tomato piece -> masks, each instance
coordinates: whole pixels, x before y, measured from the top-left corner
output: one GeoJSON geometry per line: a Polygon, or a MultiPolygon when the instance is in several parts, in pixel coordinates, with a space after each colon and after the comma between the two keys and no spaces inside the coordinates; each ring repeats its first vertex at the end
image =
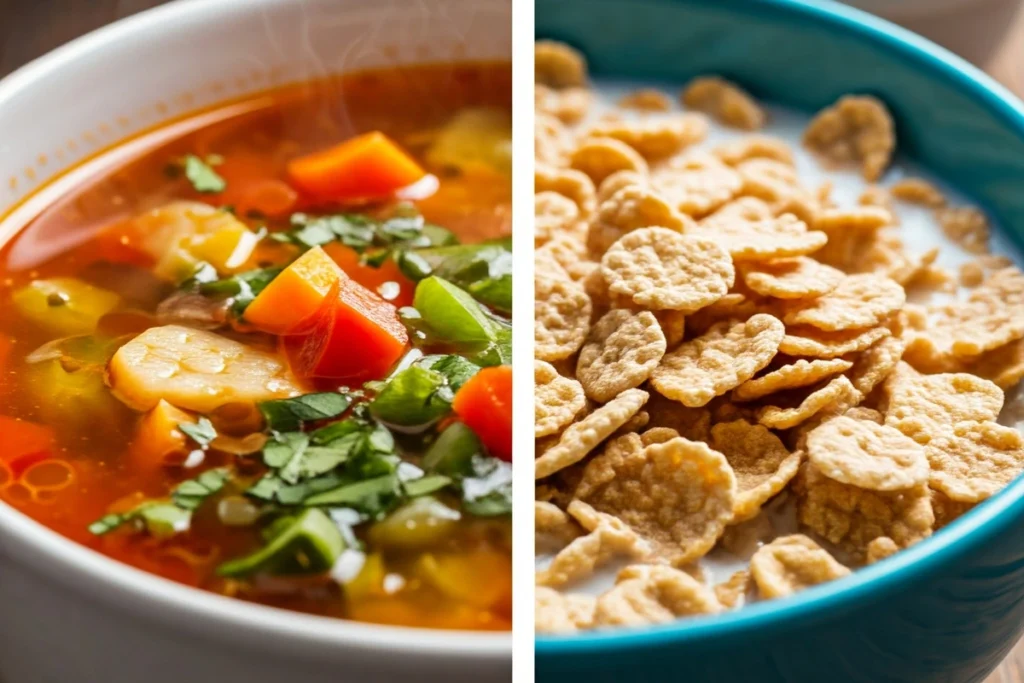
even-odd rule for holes
{"type": "Polygon", "coordinates": [[[356,383],[384,377],[403,354],[408,346],[408,334],[393,305],[353,280],[345,278],[338,280],[327,295],[320,309],[309,323],[311,332],[303,337],[285,341],[293,372],[302,377],[343,379],[356,383]]]}
{"type": "Polygon", "coordinates": [[[273,279],[246,309],[244,316],[249,323],[263,331],[275,334],[286,334],[292,332],[304,321],[315,315],[322,305],[328,292],[338,280],[347,277],[334,261],[319,247],[314,247],[298,258],[273,279]]]}
{"type": "Polygon", "coordinates": [[[219,193],[195,193],[195,198],[214,206],[233,206],[238,217],[248,217],[252,211],[270,217],[286,215],[294,209],[299,199],[298,193],[282,180],[280,164],[266,155],[244,154],[228,154],[223,162],[212,167],[225,182],[225,189],[219,193]]]}
{"type": "Polygon", "coordinates": [[[482,369],[462,386],[457,393],[452,405],[454,411],[466,425],[472,429],[491,454],[511,463],[512,451],[512,366],[503,365],[482,369]]]}
{"type": "Polygon", "coordinates": [[[52,451],[55,441],[55,433],[50,427],[7,416],[0,415],[0,459],[7,463],[13,471],[17,465],[23,470],[40,459],[37,454],[45,456],[52,451]]]}
{"type": "Polygon", "coordinates": [[[351,278],[365,287],[377,293],[397,307],[412,305],[416,284],[404,275],[395,261],[390,258],[378,267],[361,263],[359,252],[338,242],[332,242],[322,247],[328,255],[351,278]]]}
{"type": "Polygon", "coordinates": [[[321,199],[339,201],[353,201],[388,197],[423,178],[427,174],[413,158],[382,133],[376,131],[352,138],[334,147],[297,158],[288,163],[287,169],[290,182],[302,192],[321,199]]]}

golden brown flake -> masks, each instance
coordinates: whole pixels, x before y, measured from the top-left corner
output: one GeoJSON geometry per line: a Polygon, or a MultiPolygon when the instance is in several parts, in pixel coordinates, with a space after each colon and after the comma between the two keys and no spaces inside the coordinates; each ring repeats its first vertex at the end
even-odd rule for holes
{"type": "Polygon", "coordinates": [[[683,616],[717,613],[722,609],[714,593],[701,583],[684,571],[665,566],[643,565],[630,572],[625,571],[625,576],[610,590],[598,597],[594,615],[594,626],[639,626],[669,622],[683,616]]]}
{"type": "Polygon", "coordinates": [[[618,102],[618,106],[621,108],[638,110],[644,112],[666,112],[671,110],[672,106],[672,101],[670,97],[662,91],[651,88],[647,88],[634,91],[621,97],[618,102]]]}
{"type": "Polygon", "coordinates": [[[583,389],[578,381],[561,376],[552,365],[543,361],[535,360],[534,378],[535,382],[535,439],[558,433],[572,422],[575,417],[585,406],[586,402],[583,389]]]}
{"type": "Polygon", "coordinates": [[[826,233],[809,230],[805,223],[791,214],[784,215],[753,222],[739,221],[727,223],[717,222],[712,224],[700,223],[692,233],[713,239],[727,249],[732,258],[738,261],[764,261],[809,254],[821,248],[827,241],[826,233]]]}
{"type": "Polygon", "coordinates": [[[966,503],[977,503],[995,494],[1024,471],[1024,438],[1018,430],[991,422],[959,422],[946,432],[928,441],[927,452],[931,467],[930,486],[948,496],[951,500],[966,503]]]}
{"type": "Polygon", "coordinates": [[[873,96],[843,96],[833,105],[819,112],[810,123],[804,133],[803,141],[806,146],[831,162],[839,164],[859,161],[863,176],[870,182],[877,181],[888,165],[896,145],[896,141],[892,119],[884,104],[873,96]]]}
{"type": "Polygon", "coordinates": [[[542,40],[535,43],[535,82],[555,88],[575,87],[585,85],[587,78],[587,67],[585,59],[578,51],[564,43],[547,40],[542,40]]]}
{"type": "Polygon", "coordinates": [[[933,208],[940,208],[946,205],[946,200],[941,191],[929,182],[921,178],[907,177],[893,183],[889,190],[892,196],[902,201],[918,204],[933,208]]]}
{"type": "Polygon", "coordinates": [[[727,126],[750,131],[759,129],[764,125],[766,117],[765,113],[753,98],[736,84],[716,76],[694,78],[682,92],[681,99],[685,106],[706,113],[727,126]]]}
{"type": "Polygon", "coordinates": [[[808,303],[801,302],[790,305],[784,317],[786,325],[809,325],[825,331],[836,331],[874,327],[902,308],[906,300],[905,290],[898,284],[888,278],[869,274],[848,276],[831,292],[808,303]]]}
{"type": "Polygon", "coordinates": [[[552,117],[568,125],[575,125],[588,115],[593,100],[593,94],[588,89],[581,87],[571,87],[560,89],[553,89],[541,84],[535,84],[535,110],[542,115],[552,117]]]}
{"type": "Polygon", "coordinates": [[[577,206],[580,218],[588,221],[596,209],[596,191],[593,183],[588,176],[580,171],[537,164],[535,170],[535,194],[549,191],[558,193],[572,200],[577,206]]]}
{"type": "Polygon", "coordinates": [[[767,599],[786,597],[813,586],[848,576],[851,572],[811,539],[801,533],[776,539],[757,551],[751,559],[751,573],[761,596],[767,599]]]}
{"type": "Polygon", "coordinates": [[[638,306],[656,310],[667,309],[690,312],[708,305],[725,295],[734,282],[735,272],[729,255],[713,241],[705,238],[683,235],[664,227],[650,227],[635,230],[623,236],[602,256],[601,267],[611,293],[628,297],[638,306]]]}
{"type": "Polygon", "coordinates": [[[627,233],[640,228],[653,226],[667,228],[681,233],[693,227],[692,220],[675,209],[662,197],[649,188],[637,185],[630,185],[621,189],[601,205],[597,216],[590,227],[588,238],[588,247],[596,254],[603,254],[619,239],[627,233]]]}
{"type": "Polygon", "coordinates": [[[651,174],[650,184],[681,212],[698,219],[708,215],[731,200],[742,188],[742,180],[738,172],[711,155],[703,153],[695,153],[674,159],[651,174]]]}
{"type": "Polygon", "coordinates": [[[572,200],[560,194],[553,192],[542,192],[535,195],[535,246],[540,246],[558,237],[567,235],[571,236],[578,235],[580,222],[578,207],[572,200]]]}
{"type": "Polygon", "coordinates": [[[928,482],[929,468],[924,447],[892,427],[869,421],[859,421],[846,416],[840,416],[826,422],[810,432],[806,440],[809,461],[821,472],[835,481],[874,491],[897,491],[918,487],[928,482]]]}
{"type": "Polygon", "coordinates": [[[588,629],[593,627],[596,598],[586,594],[567,594],[554,589],[538,586],[535,590],[535,628],[538,633],[561,634],[572,633],[582,629],[588,629]]]}
{"type": "Polygon", "coordinates": [[[661,159],[671,156],[686,147],[704,139],[708,132],[708,122],[704,116],[695,114],[677,114],[627,121],[607,121],[596,124],[589,129],[588,135],[615,138],[627,144],[648,159],[661,159]]]}
{"type": "Polygon", "coordinates": [[[826,332],[813,327],[803,327],[796,326],[787,328],[787,333],[780,344],[779,351],[788,355],[821,358],[833,358],[865,350],[875,343],[892,334],[888,328],[880,327],[832,332],[826,332]]]}
{"type": "Polygon", "coordinates": [[[768,405],[757,409],[756,416],[759,423],[773,429],[789,429],[802,423],[821,412],[835,405],[841,405],[858,400],[859,394],[845,376],[839,376],[804,397],[795,405],[788,405],[797,401],[786,401],[779,405],[768,405]]]}
{"type": "Polygon", "coordinates": [[[747,401],[757,399],[780,391],[813,385],[824,379],[845,371],[854,364],[850,361],[839,359],[816,359],[812,360],[800,359],[777,368],[766,374],[747,381],[733,391],[732,398],[736,401],[747,401]]]}
{"type": "Polygon", "coordinates": [[[715,325],[703,336],[684,343],[674,351],[665,355],[651,377],[651,384],[662,395],[680,402],[689,407],[702,407],[713,399],[749,380],[755,373],[766,366],[775,355],[784,333],[783,325],[774,316],[759,314],[744,322],[733,325],[722,323],[715,325]]]}
{"type": "Polygon", "coordinates": [[[535,501],[535,553],[540,554],[559,551],[584,533],[582,527],[555,505],[549,502],[535,501]]]}
{"type": "Polygon", "coordinates": [[[747,263],[742,266],[739,271],[746,285],[755,292],[764,296],[781,299],[801,299],[819,297],[832,291],[846,278],[842,272],[810,257],[800,256],[799,257],[747,263]]]}
{"type": "Polygon", "coordinates": [[[727,610],[738,609],[744,605],[752,583],[752,578],[748,570],[739,570],[731,575],[728,580],[715,586],[714,590],[716,597],[721,605],[727,610]]]}
{"type": "Polygon", "coordinates": [[[582,287],[574,283],[537,274],[535,281],[535,353],[537,358],[548,361],[554,361],[567,358],[577,352],[585,341],[590,322],[592,303],[582,287]]]}
{"type": "Polygon", "coordinates": [[[774,136],[762,135],[750,135],[718,145],[711,152],[729,166],[735,166],[746,160],[758,158],[771,159],[791,165],[795,164],[793,154],[789,145],[783,140],[774,136]]]}
{"type": "Polygon", "coordinates": [[[894,540],[888,537],[882,536],[871,541],[868,545],[866,551],[866,564],[873,564],[889,557],[897,553],[900,549],[894,540]]]}
{"type": "Polygon", "coordinates": [[[936,219],[945,235],[969,252],[977,254],[984,254],[988,252],[988,243],[990,230],[988,220],[984,213],[975,207],[945,207],[935,210],[936,219]]]}
{"type": "Polygon", "coordinates": [[[903,339],[899,337],[890,336],[882,339],[858,355],[848,375],[855,389],[866,397],[894,371],[901,359],[905,346],[903,339]]]}
{"type": "Polygon", "coordinates": [[[576,375],[589,398],[600,403],[605,403],[624,391],[638,386],[645,382],[661,360],[666,350],[665,338],[654,315],[646,311],[635,313],[629,310],[615,309],[607,313],[592,327],[587,341],[580,352],[576,375]]]}
{"type": "Polygon", "coordinates": [[[535,461],[535,478],[539,480],[581,460],[602,442],[623,425],[642,408],[648,397],[647,392],[637,389],[631,389],[623,393],[605,405],[598,408],[579,421],[569,426],[560,436],[558,442],[542,453],[535,461]]]}
{"type": "Polygon", "coordinates": [[[585,139],[570,155],[569,162],[570,167],[585,173],[597,187],[611,174],[621,171],[630,171],[643,175],[648,171],[647,164],[643,157],[630,146],[614,138],[594,138],[585,139]]]}
{"type": "Polygon", "coordinates": [[[711,446],[723,454],[733,470],[737,483],[737,494],[735,499],[732,524],[751,519],[759,513],[762,505],[780,492],[791,481],[798,471],[802,457],[801,452],[790,453],[777,436],[761,425],[753,425],[743,420],[715,424],[711,431],[711,446]]]}
{"type": "Polygon", "coordinates": [[[595,509],[617,517],[627,524],[637,535],[651,544],[655,555],[677,566],[689,564],[709,552],[732,518],[736,491],[736,479],[724,456],[703,443],[677,438],[661,444],[651,444],[638,452],[606,451],[589,461],[576,493],[579,499],[592,505],[595,509]]]}

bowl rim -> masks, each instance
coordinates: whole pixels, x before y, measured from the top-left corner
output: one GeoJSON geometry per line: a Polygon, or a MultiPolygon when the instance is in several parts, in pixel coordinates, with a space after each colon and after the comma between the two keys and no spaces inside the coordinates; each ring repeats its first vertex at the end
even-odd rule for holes
{"type": "MultiPolygon", "coordinates": [[[[883,561],[861,569],[841,581],[816,586],[784,600],[761,602],[724,615],[710,615],[642,629],[561,635],[537,635],[535,647],[536,657],[582,656],[593,657],[686,644],[704,644],[724,638],[743,639],[762,633],[809,624],[870,602],[876,602],[910,584],[941,570],[945,564],[965,556],[1024,519],[1024,474],[997,494],[932,536],[883,561]]],[[[841,29],[890,52],[894,59],[908,61],[972,96],[1009,128],[1024,139],[1024,103],[994,79],[950,51],[906,29],[858,9],[829,0],[763,0],[746,8],[751,13],[767,13],[841,29]]],[[[688,0],[656,0],[660,4],[682,4],[688,0]]]]}
{"type": "MultiPolygon", "coordinates": [[[[318,616],[251,603],[179,584],[108,557],[65,537],[0,501],[0,538],[5,542],[4,559],[40,570],[48,579],[117,611],[134,613],[137,618],[210,638],[274,651],[335,657],[351,655],[354,649],[383,656],[402,654],[437,660],[461,657],[481,661],[498,661],[511,658],[512,633],[389,626],[318,616]]],[[[288,4],[288,0],[251,0],[243,4],[232,0],[179,0],[128,16],[77,38],[33,60],[0,79],[0,107],[71,62],[96,53],[140,30],[174,31],[179,22],[198,14],[227,18],[273,6],[288,4]]],[[[66,170],[40,184],[42,188],[60,177],[66,170]]]]}

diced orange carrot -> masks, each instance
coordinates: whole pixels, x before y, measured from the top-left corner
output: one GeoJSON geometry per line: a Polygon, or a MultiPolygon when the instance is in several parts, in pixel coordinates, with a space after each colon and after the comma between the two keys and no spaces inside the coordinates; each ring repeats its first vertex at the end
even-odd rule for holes
{"type": "Polygon", "coordinates": [[[145,470],[150,471],[166,466],[182,465],[189,453],[187,437],[178,429],[178,425],[197,422],[195,416],[172,405],[161,399],[158,404],[143,417],[139,425],[130,449],[132,460],[145,470]]]}
{"type": "Polygon", "coordinates": [[[293,371],[302,378],[331,378],[362,382],[384,377],[406,350],[408,343],[408,334],[393,305],[351,279],[340,279],[328,294],[313,321],[312,331],[306,336],[287,345],[293,371]]]}
{"type": "Polygon", "coordinates": [[[287,334],[301,322],[314,315],[324,302],[324,297],[338,280],[346,277],[344,273],[322,248],[314,247],[298,258],[275,278],[252,302],[245,311],[245,320],[261,330],[274,334],[287,334]]]}
{"type": "Polygon", "coordinates": [[[50,427],[7,416],[0,415],[0,459],[4,460],[11,468],[20,470],[15,476],[32,464],[44,458],[36,456],[43,453],[46,457],[52,452],[55,441],[54,431],[50,427]]]}
{"type": "Polygon", "coordinates": [[[511,462],[512,450],[512,367],[507,365],[483,368],[459,389],[452,404],[454,412],[473,430],[490,453],[496,457],[511,462]]]}
{"type": "Polygon", "coordinates": [[[387,197],[423,178],[426,174],[416,161],[381,132],[371,132],[350,139],[332,148],[300,157],[289,162],[287,169],[291,183],[302,192],[318,198],[337,201],[352,201],[387,197]]]}
{"type": "Polygon", "coordinates": [[[323,249],[347,275],[360,284],[377,293],[397,307],[411,306],[416,284],[405,276],[394,260],[390,258],[377,267],[361,263],[361,255],[357,251],[338,242],[325,244],[323,249]]]}

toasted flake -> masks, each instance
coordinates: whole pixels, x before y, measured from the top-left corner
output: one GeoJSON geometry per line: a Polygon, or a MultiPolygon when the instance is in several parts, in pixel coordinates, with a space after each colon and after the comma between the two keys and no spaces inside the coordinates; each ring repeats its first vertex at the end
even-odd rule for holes
{"type": "Polygon", "coordinates": [[[684,343],[674,351],[665,355],[651,377],[651,384],[661,394],[691,407],[702,407],[713,399],[749,380],[755,373],[766,366],[775,355],[784,333],[783,325],[775,317],[765,314],[757,314],[745,322],[735,324],[719,323],[703,336],[684,343]]]}
{"type": "Polygon", "coordinates": [[[726,609],[738,609],[745,604],[747,595],[752,584],[752,578],[748,570],[740,570],[733,573],[728,580],[715,586],[714,591],[719,603],[726,609]]]}
{"type": "Polygon", "coordinates": [[[579,210],[576,204],[570,199],[558,193],[549,191],[535,194],[535,245],[539,246],[552,240],[567,235],[571,236],[579,233],[579,210]]]}
{"type": "Polygon", "coordinates": [[[858,555],[864,555],[870,542],[881,536],[890,537],[901,549],[930,536],[935,519],[928,487],[924,486],[904,491],[886,492],[870,491],[829,479],[808,463],[804,469],[801,485],[802,494],[798,500],[798,518],[801,523],[830,542],[858,555]]]}
{"type": "Polygon", "coordinates": [[[866,421],[860,421],[843,415],[825,422],[809,433],[806,442],[809,461],[820,471],[832,480],[874,491],[894,491],[915,488],[928,482],[928,460],[922,446],[893,427],[866,421]]]}
{"type": "Polygon", "coordinates": [[[789,596],[813,586],[848,576],[852,572],[811,539],[801,533],[778,538],[758,550],[751,559],[750,570],[761,597],[771,599],[789,596]]]}
{"type": "Polygon", "coordinates": [[[581,526],[554,504],[537,500],[535,504],[535,552],[542,553],[560,550],[584,534],[581,526]]]}
{"type": "Polygon", "coordinates": [[[581,220],[588,220],[596,210],[596,191],[594,184],[586,174],[574,169],[558,168],[537,163],[535,170],[535,193],[541,193],[549,191],[558,193],[572,200],[577,206],[579,214],[581,220]]]}
{"type": "Polygon", "coordinates": [[[737,85],[720,77],[709,76],[694,79],[686,86],[681,96],[682,101],[687,107],[706,113],[725,125],[749,131],[760,129],[764,125],[766,117],[765,113],[753,98],[737,85]]]}
{"type": "Polygon", "coordinates": [[[667,228],[681,233],[693,227],[692,220],[675,209],[662,197],[651,189],[637,185],[625,186],[600,206],[597,217],[591,224],[588,237],[588,246],[595,254],[602,254],[624,235],[636,229],[653,226],[667,228]]]}
{"type": "Polygon", "coordinates": [[[543,40],[535,42],[535,82],[554,88],[562,88],[580,86],[585,85],[587,78],[587,67],[585,59],[578,51],[564,43],[547,40],[543,40]]]}
{"type": "Polygon", "coordinates": [[[871,182],[877,181],[888,165],[896,145],[893,121],[885,105],[873,96],[843,96],[833,105],[819,112],[809,124],[804,133],[803,141],[806,146],[831,162],[837,164],[859,162],[864,178],[871,182]]]}
{"type": "Polygon", "coordinates": [[[732,523],[745,521],[757,515],[762,505],[780,492],[791,481],[798,471],[802,457],[801,452],[790,453],[777,436],[761,425],[753,425],[743,420],[715,424],[711,431],[711,446],[723,454],[733,470],[737,483],[737,493],[734,505],[732,523]]]}
{"type": "Polygon", "coordinates": [[[572,153],[568,159],[571,167],[588,175],[596,186],[613,173],[620,171],[632,171],[643,175],[647,174],[647,164],[643,157],[630,146],[614,138],[590,138],[583,141],[572,153]]]}
{"type": "Polygon", "coordinates": [[[928,459],[931,465],[930,486],[948,496],[951,500],[966,503],[977,503],[995,494],[1024,471],[1024,438],[1018,430],[991,422],[974,422],[958,422],[952,429],[929,440],[927,448],[928,459]]]}
{"type": "Polygon", "coordinates": [[[861,194],[858,198],[858,204],[867,207],[877,207],[882,209],[890,214],[889,224],[899,223],[899,219],[894,210],[893,201],[893,197],[885,187],[874,185],[869,185],[861,194]]]}
{"type": "Polygon", "coordinates": [[[729,255],[713,241],[705,238],[683,235],[667,228],[650,227],[635,230],[623,236],[602,256],[601,267],[611,293],[629,297],[636,305],[656,310],[667,309],[690,312],[708,305],[725,295],[734,282],[735,272],[729,255]]]}
{"type": "Polygon", "coordinates": [[[964,369],[970,373],[989,380],[1005,391],[1009,390],[1017,385],[1024,377],[1024,340],[1018,340],[987,352],[964,369]]]}
{"type": "Polygon", "coordinates": [[[686,572],[666,566],[642,565],[631,571],[623,570],[623,576],[614,587],[598,597],[594,615],[594,626],[638,626],[670,622],[682,617],[720,612],[722,608],[713,592],[686,572]]]}
{"type": "Polygon", "coordinates": [[[634,171],[617,171],[604,179],[598,187],[597,198],[599,206],[610,199],[618,192],[627,187],[637,186],[643,188],[648,187],[647,178],[639,173],[634,171]]]}
{"type": "Polygon", "coordinates": [[[862,395],[867,396],[894,371],[901,359],[905,346],[905,341],[900,337],[890,336],[882,339],[858,355],[848,375],[853,385],[862,395]]]}
{"type": "Polygon", "coordinates": [[[892,196],[903,201],[922,205],[933,208],[940,208],[946,205],[946,199],[940,190],[924,179],[913,177],[907,177],[893,183],[889,189],[892,196]]]}
{"type": "Polygon", "coordinates": [[[744,195],[757,197],[772,204],[784,202],[790,198],[803,192],[796,170],[792,164],[767,158],[752,158],[736,164],[735,168],[740,175],[743,183],[741,191],[744,195]]]}
{"type": "Polygon", "coordinates": [[[801,399],[797,405],[791,406],[785,404],[764,406],[758,409],[756,413],[758,422],[772,429],[788,429],[798,425],[831,406],[852,400],[858,394],[848,379],[844,376],[839,376],[801,399]]]}
{"type": "Polygon", "coordinates": [[[619,518],[652,546],[654,555],[677,566],[692,562],[709,552],[732,517],[736,491],[736,479],[724,456],[703,443],[677,438],[664,443],[648,445],[641,451],[602,453],[588,462],[576,495],[598,510],[619,518]]]}
{"type": "Polygon", "coordinates": [[[607,313],[592,327],[587,341],[580,352],[576,375],[588,397],[600,403],[606,402],[628,389],[636,387],[645,382],[661,360],[666,350],[665,339],[657,320],[652,313],[645,311],[637,313],[628,310],[616,309],[607,313]]]}
{"type": "Polygon", "coordinates": [[[905,290],[898,284],[887,278],[869,274],[848,276],[831,292],[808,303],[793,303],[784,316],[787,325],[806,324],[825,331],[835,331],[866,328],[876,326],[901,308],[906,300],[905,290]]]}
{"type": "Polygon", "coordinates": [[[560,432],[563,428],[571,424],[574,418],[585,406],[586,402],[583,389],[578,381],[559,375],[554,367],[543,361],[535,360],[534,378],[535,382],[535,437],[539,438],[560,432]]]}
{"type": "Polygon", "coordinates": [[[584,504],[574,501],[569,510],[573,517],[580,515],[583,519],[577,518],[589,533],[577,537],[556,554],[549,566],[536,574],[536,585],[541,586],[556,587],[569,585],[588,578],[599,568],[617,556],[640,558],[647,554],[649,548],[628,526],[613,516],[601,514],[584,504]]]}
{"type": "Polygon", "coordinates": [[[644,112],[666,112],[671,110],[672,106],[672,101],[670,97],[662,91],[650,88],[636,90],[621,97],[618,102],[618,106],[622,108],[638,110],[644,112]]]}
{"type": "Polygon", "coordinates": [[[574,283],[537,274],[535,282],[535,356],[541,360],[554,361],[567,358],[575,353],[584,343],[589,328],[592,305],[590,299],[581,286],[574,283]]]}
{"type": "Polygon", "coordinates": [[[934,530],[938,530],[946,526],[973,508],[977,504],[954,501],[943,493],[934,489],[929,489],[930,498],[934,513],[934,530]]]}
{"type": "Polygon", "coordinates": [[[866,564],[873,564],[889,557],[897,553],[900,549],[894,540],[888,537],[882,536],[871,541],[868,545],[866,551],[866,564]]]}
{"type": "Polygon", "coordinates": [[[716,223],[711,227],[701,223],[693,233],[715,240],[727,249],[732,258],[738,261],[762,261],[803,255],[811,253],[822,247],[827,241],[826,234],[816,231],[809,231],[805,223],[791,214],[784,215],[753,222],[738,221],[729,223],[716,223]]]}
{"type": "Polygon", "coordinates": [[[891,335],[889,328],[881,327],[830,332],[826,332],[813,327],[790,327],[780,344],[779,351],[788,355],[821,358],[833,358],[865,350],[878,341],[891,335]]]}
{"type": "Polygon", "coordinates": [[[557,443],[543,453],[535,461],[535,478],[540,479],[550,475],[581,460],[599,444],[623,425],[641,409],[648,399],[647,392],[637,389],[632,389],[624,392],[611,401],[595,410],[579,421],[569,426],[561,435],[557,443]]]}
{"type": "Polygon", "coordinates": [[[574,143],[572,135],[562,121],[555,115],[538,112],[535,118],[534,133],[535,159],[540,163],[555,166],[563,166],[565,158],[574,143]]]}
{"type": "Polygon", "coordinates": [[[762,376],[749,380],[735,389],[732,396],[735,401],[748,401],[763,397],[779,391],[813,385],[824,379],[845,371],[854,364],[849,361],[837,358],[828,360],[822,359],[811,360],[801,359],[780,367],[762,376]]]}
{"type": "Polygon", "coordinates": [[[581,87],[570,87],[559,89],[554,89],[539,83],[535,85],[535,109],[538,114],[552,117],[568,125],[575,125],[587,116],[593,101],[593,93],[588,89],[581,87]]]}
{"type": "Polygon", "coordinates": [[[891,213],[884,208],[877,206],[859,206],[854,208],[844,209],[830,209],[820,212],[816,217],[814,224],[815,229],[824,231],[830,235],[846,232],[864,232],[871,233],[894,223],[894,219],[891,213]]]}
{"type": "Polygon", "coordinates": [[[750,135],[718,145],[711,152],[728,165],[735,166],[747,160],[757,158],[770,159],[791,165],[795,164],[791,147],[783,140],[774,136],[762,135],[750,135]]]}
{"type": "Polygon", "coordinates": [[[706,441],[710,438],[711,416],[709,411],[705,408],[689,408],[676,401],[667,398],[657,393],[653,393],[646,407],[650,417],[647,433],[652,431],[656,428],[664,428],[669,429],[690,440],[697,441],[706,441]]]}
{"type": "Polygon", "coordinates": [[[708,122],[704,116],[695,114],[677,114],[634,120],[607,121],[596,124],[588,130],[588,135],[615,138],[627,144],[648,159],[660,159],[673,155],[688,146],[701,141],[708,135],[708,122]]]}
{"type": "Polygon", "coordinates": [[[971,421],[983,422],[996,420],[1003,406],[1004,394],[994,383],[967,373],[948,373],[925,375],[918,373],[902,361],[884,384],[888,400],[886,423],[919,442],[926,444],[933,438],[960,422],[971,421]]]}
{"type": "Polygon", "coordinates": [[[711,155],[702,153],[688,155],[673,160],[652,173],[650,180],[651,186],[660,193],[680,211],[695,218],[702,218],[729,202],[742,188],[742,180],[738,172],[711,155]]]}
{"type": "Polygon", "coordinates": [[[563,634],[575,632],[582,629],[587,629],[593,626],[596,597],[583,594],[567,594],[551,588],[536,586],[535,591],[535,628],[538,633],[563,634]]]}
{"type": "Polygon", "coordinates": [[[944,233],[949,238],[971,253],[980,254],[987,253],[990,231],[988,220],[982,211],[974,207],[944,207],[936,210],[935,217],[944,233]]]}
{"type": "Polygon", "coordinates": [[[833,291],[843,280],[846,276],[840,271],[805,255],[799,257],[747,263],[739,271],[746,285],[755,292],[764,296],[781,299],[801,299],[819,297],[833,291]]]}

